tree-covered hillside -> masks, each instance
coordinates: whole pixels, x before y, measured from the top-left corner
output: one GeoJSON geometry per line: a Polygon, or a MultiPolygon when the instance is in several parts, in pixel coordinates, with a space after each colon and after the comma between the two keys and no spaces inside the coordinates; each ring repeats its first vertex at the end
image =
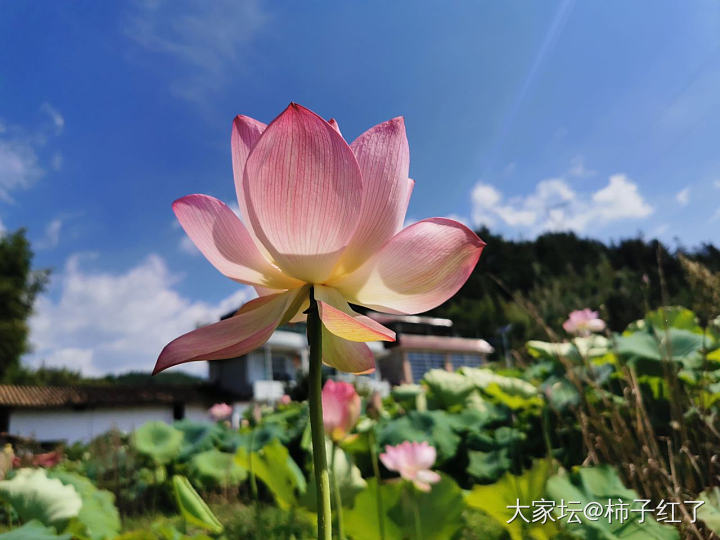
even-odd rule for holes
{"type": "Polygon", "coordinates": [[[509,240],[482,228],[478,233],[487,243],[479,263],[468,281],[457,295],[432,313],[454,319],[456,331],[462,335],[482,337],[500,345],[499,329],[512,324],[509,334],[512,346],[521,347],[527,339],[552,337],[552,332],[562,335],[561,325],[571,310],[587,307],[598,310],[612,330],[619,331],[654,307],[673,304],[694,306],[708,291],[693,293],[698,284],[689,279],[687,265],[683,265],[682,258],[699,263],[711,272],[720,272],[720,250],[712,244],[695,249],[671,251],[659,241],[633,238],[607,245],[597,240],[579,237],[572,233],[547,233],[533,240],[509,240]]]}

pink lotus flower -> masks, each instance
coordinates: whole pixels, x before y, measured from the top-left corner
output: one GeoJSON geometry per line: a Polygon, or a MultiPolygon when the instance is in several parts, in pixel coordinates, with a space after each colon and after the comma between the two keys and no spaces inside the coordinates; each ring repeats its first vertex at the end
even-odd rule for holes
{"type": "Polygon", "coordinates": [[[279,400],[278,403],[281,405],[287,405],[291,403],[292,401],[291,397],[287,394],[283,394],[279,400]]]}
{"type": "Polygon", "coordinates": [[[598,312],[593,311],[588,308],[581,310],[576,310],[570,313],[569,318],[562,324],[565,331],[571,334],[582,336],[587,336],[594,332],[599,332],[605,329],[606,325],[604,321],[598,317],[598,312]]]}
{"type": "Polygon", "coordinates": [[[184,362],[232,358],[243,355],[262,345],[281,323],[306,319],[302,312],[309,306],[309,290],[312,285],[322,321],[323,361],[340,370],[359,374],[374,371],[374,355],[363,342],[381,340],[394,341],[395,333],[371,319],[352,310],[347,302],[390,313],[411,314],[431,310],[452,296],[466,282],[486,244],[464,225],[446,218],[428,218],[401,229],[414,182],[408,177],[409,153],[403,118],[396,118],[372,127],[348,146],[333,119],[329,122],[293,102],[269,126],[246,116],[236,116],[232,131],[232,160],[237,196],[244,223],[223,202],[206,195],[189,195],[174,202],[173,209],[182,227],[206,258],[229,279],[254,286],[260,296],[244,305],[233,317],[188,333],[167,344],[159,356],[154,373],[184,362]]]}
{"type": "Polygon", "coordinates": [[[386,446],[386,451],[380,455],[380,459],[387,469],[398,472],[402,478],[413,482],[416,487],[422,491],[430,491],[432,484],[439,482],[441,478],[439,474],[430,470],[436,459],[436,449],[425,442],[412,442],[406,441],[396,446],[386,446]]]}
{"type": "Polygon", "coordinates": [[[353,385],[345,382],[336,382],[329,379],[325,384],[322,391],[322,400],[323,422],[326,433],[336,442],[342,440],[354,426],[357,422],[360,415],[361,401],[353,385]]]}
{"type": "Polygon", "coordinates": [[[209,416],[215,421],[219,421],[224,420],[228,418],[232,415],[233,409],[231,406],[225,403],[217,403],[211,407],[208,411],[209,416]]]}

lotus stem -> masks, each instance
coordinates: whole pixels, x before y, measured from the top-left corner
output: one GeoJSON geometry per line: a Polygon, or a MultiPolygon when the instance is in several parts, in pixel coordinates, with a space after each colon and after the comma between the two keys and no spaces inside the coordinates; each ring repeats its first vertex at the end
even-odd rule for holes
{"type": "Polygon", "coordinates": [[[312,441],[314,470],[317,489],[317,514],[318,540],[332,540],[332,530],[330,488],[329,474],[327,462],[322,407],[322,338],[318,307],[314,297],[314,289],[310,288],[310,305],[307,311],[307,335],[309,347],[309,407],[312,441]]]}
{"type": "Polygon", "coordinates": [[[411,485],[408,486],[411,491],[411,499],[413,511],[414,523],[415,531],[416,537],[415,535],[416,540],[421,540],[423,539],[421,522],[420,518],[418,498],[417,490],[411,485]]]}
{"type": "Polygon", "coordinates": [[[376,496],[378,519],[380,534],[380,540],[385,540],[384,519],[384,513],[381,486],[381,481],[378,458],[376,447],[375,426],[373,426],[368,432],[369,444],[373,471],[376,481],[376,496]]]}
{"type": "Polygon", "coordinates": [[[339,540],[344,540],[344,533],[342,509],[342,500],[337,478],[335,465],[336,461],[336,455],[338,448],[334,441],[332,444],[331,466],[332,476],[332,484],[334,497],[336,518],[337,520],[337,532],[339,540]]]}

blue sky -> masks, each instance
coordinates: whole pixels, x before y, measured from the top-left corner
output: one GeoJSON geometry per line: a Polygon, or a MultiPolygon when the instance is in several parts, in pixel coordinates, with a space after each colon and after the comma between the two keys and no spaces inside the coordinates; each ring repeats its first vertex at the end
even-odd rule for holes
{"type": "Polygon", "coordinates": [[[247,299],[249,293],[221,276],[183,238],[171,212],[171,201],[188,193],[207,193],[231,202],[234,196],[229,147],[230,123],[241,112],[268,122],[293,100],[337,121],[349,140],[374,124],[400,114],[405,116],[411,153],[411,176],[417,181],[407,220],[447,215],[515,237],[532,237],[542,231],[569,229],[606,240],[639,234],[687,246],[720,239],[720,5],[713,2],[456,2],[370,2],[304,3],[248,1],[184,2],[143,1],[119,3],[81,1],[30,3],[0,0],[0,189],[0,229],[28,228],[39,266],[53,268],[53,280],[32,321],[34,352],[25,359],[29,364],[68,365],[89,374],[151,368],[163,343],[247,299]]]}

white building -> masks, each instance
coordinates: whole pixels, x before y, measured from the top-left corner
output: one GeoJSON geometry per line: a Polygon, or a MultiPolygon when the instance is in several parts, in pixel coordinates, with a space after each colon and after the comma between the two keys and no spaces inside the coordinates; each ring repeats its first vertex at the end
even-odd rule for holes
{"type": "Polygon", "coordinates": [[[207,408],[218,401],[234,401],[235,396],[231,394],[219,394],[215,388],[192,386],[169,386],[151,385],[143,387],[123,385],[55,387],[0,385],[0,431],[15,437],[29,438],[45,443],[73,442],[80,441],[87,442],[95,437],[112,429],[129,432],[151,420],[170,422],[185,418],[196,420],[207,420],[207,408]]]}

